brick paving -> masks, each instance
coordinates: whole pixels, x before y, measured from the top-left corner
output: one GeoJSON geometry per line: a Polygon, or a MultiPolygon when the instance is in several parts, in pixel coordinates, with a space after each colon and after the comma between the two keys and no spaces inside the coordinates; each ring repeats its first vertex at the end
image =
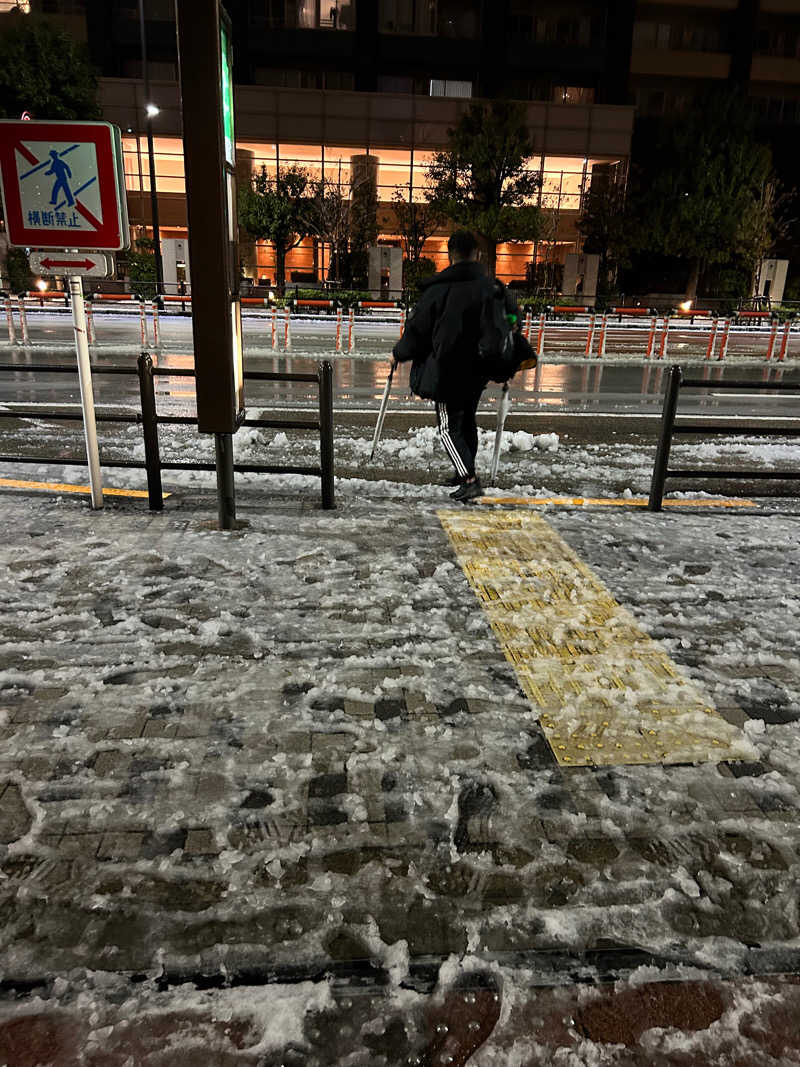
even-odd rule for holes
{"type": "Polygon", "coordinates": [[[184,497],[157,518],[122,504],[92,517],[84,505],[7,497],[0,581],[5,620],[0,649],[0,880],[2,1014],[0,1064],[198,1063],[197,1048],[214,1048],[214,1063],[346,1063],[391,1064],[424,1052],[435,971],[444,960],[464,957],[499,969],[516,994],[471,1064],[585,1062],[587,1041],[604,1045],[608,1063],[702,1063],[703,1048],[672,1049],[652,1027],[700,1033],[733,1063],[792,1062],[796,986],[779,978],[751,979],[755,1008],[739,1020],[732,1008],[744,977],[797,970],[800,777],[797,772],[800,666],[791,649],[780,651],[781,611],[794,610],[786,579],[798,562],[796,541],[748,572],[733,542],[723,564],[715,540],[728,530],[753,531],[744,518],[669,516],[666,559],[640,552],[653,533],[646,516],[555,515],[549,519],[635,615],[712,694],[730,723],[764,721],[773,741],[755,760],[697,766],[561,768],[475,600],[432,509],[420,504],[346,503],[332,516],[284,499],[257,503],[246,531],[224,536],[208,529],[209,505],[184,497]],[[217,1019],[222,992],[187,1007],[171,990],[204,977],[274,998],[320,984],[326,972],[337,976],[333,1001],[305,1015],[294,1047],[252,1051],[265,1024],[237,1007],[217,1019]],[[642,963],[673,979],[602,992],[570,969],[589,953],[623,980],[642,963]],[[547,959],[564,953],[574,988],[549,987],[547,959]],[[675,984],[678,964],[709,971],[697,987],[675,984]],[[88,988],[98,1018],[84,1019],[75,999],[88,988]],[[769,611],[772,640],[766,651],[758,632],[769,611]],[[729,1030],[752,1058],[736,1060],[729,1030]],[[158,1052],[169,1041],[181,1046],[171,1059],[158,1052]]]}

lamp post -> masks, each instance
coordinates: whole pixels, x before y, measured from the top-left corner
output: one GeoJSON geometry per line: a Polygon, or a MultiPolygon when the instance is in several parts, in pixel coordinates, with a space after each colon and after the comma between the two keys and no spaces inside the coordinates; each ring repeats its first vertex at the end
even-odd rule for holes
{"type": "Polygon", "coordinates": [[[144,0],[139,0],[139,12],[142,70],[146,108],[146,132],[148,147],[152,223],[156,274],[156,300],[161,306],[164,291],[163,268],[161,248],[153,137],[152,120],[159,112],[158,107],[153,104],[151,100],[147,55],[146,34],[144,10],[144,0]]]}

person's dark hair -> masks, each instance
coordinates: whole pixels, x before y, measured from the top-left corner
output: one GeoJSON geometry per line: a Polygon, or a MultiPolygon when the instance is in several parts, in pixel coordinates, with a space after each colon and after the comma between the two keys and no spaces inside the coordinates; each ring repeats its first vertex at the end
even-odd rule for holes
{"type": "Polygon", "coordinates": [[[457,230],[449,236],[448,245],[448,252],[451,258],[455,261],[468,260],[478,248],[476,238],[472,232],[465,230],[457,230]]]}

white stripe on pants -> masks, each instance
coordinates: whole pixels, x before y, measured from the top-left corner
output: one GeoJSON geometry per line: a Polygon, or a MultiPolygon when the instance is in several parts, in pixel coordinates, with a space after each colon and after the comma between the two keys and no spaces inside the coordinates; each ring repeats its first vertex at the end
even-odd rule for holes
{"type": "Polygon", "coordinates": [[[467,477],[468,473],[467,469],[450,435],[446,403],[437,403],[436,408],[439,424],[438,428],[440,437],[444,447],[452,461],[457,473],[462,477],[467,477]]]}

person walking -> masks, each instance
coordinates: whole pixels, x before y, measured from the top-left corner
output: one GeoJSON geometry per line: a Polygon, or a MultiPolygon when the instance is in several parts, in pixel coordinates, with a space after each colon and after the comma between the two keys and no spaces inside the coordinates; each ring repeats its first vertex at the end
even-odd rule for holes
{"type": "Polygon", "coordinates": [[[62,193],[68,206],[74,206],[74,198],[69,185],[69,181],[72,177],[72,172],[67,163],[62,160],[56,150],[50,150],[51,163],[48,170],[44,171],[44,175],[52,175],[55,177],[50,203],[58,207],[62,193]]]}
{"type": "MultiPolygon", "coordinates": [[[[465,502],[482,495],[482,488],[474,467],[478,446],[477,408],[489,377],[479,360],[482,312],[497,283],[489,278],[483,265],[478,262],[478,245],[475,237],[470,231],[458,230],[448,240],[449,267],[423,282],[421,297],[409,317],[403,335],[393,348],[394,364],[411,361],[410,387],[417,395],[434,400],[440,440],[455,470],[455,478],[448,484],[457,486],[450,496],[465,502]]],[[[503,286],[507,315],[516,322],[519,313],[513,298],[503,286]]]]}

